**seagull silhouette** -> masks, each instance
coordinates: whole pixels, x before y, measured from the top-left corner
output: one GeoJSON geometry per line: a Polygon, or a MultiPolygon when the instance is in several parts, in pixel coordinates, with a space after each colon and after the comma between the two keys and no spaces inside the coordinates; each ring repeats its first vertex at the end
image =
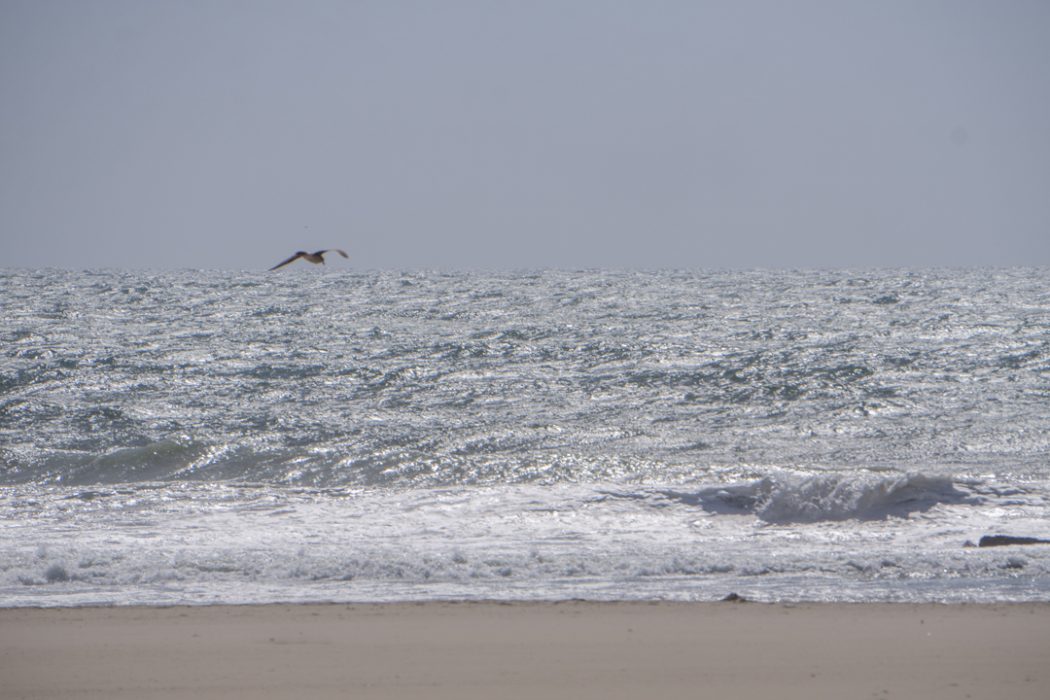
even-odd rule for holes
{"type": "Polygon", "coordinates": [[[313,253],[309,253],[305,251],[298,251],[290,257],[269,269],[269,271],[275,270],[291,263],[300,258],[315,264],[324,264],[324,260],[323,255],[330,252],[336,252],[344,258],[350,257],[342,249],[325,249],[313,253]]]}

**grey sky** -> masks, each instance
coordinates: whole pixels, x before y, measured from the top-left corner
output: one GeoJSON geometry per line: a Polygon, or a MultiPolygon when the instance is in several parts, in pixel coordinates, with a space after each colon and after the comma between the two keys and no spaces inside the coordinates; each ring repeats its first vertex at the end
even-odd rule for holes
{"type": "Polygon", "coordinates": [[[0,0],[0,267],[267,268],[298,248],[344,247],[353,258],[331,264],[359,268],[802,267],[1050,264],[1050,4],[1044,0],[980,2],[930,0],[745,2],[569,0],[533,1],[0,0]]]}

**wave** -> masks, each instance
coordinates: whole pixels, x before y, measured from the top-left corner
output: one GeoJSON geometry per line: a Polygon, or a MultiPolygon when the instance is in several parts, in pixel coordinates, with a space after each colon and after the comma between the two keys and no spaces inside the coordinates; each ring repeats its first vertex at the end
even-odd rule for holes
{"type": "Polygon", "coordinates": [[[163,440],[129,447],[124,447],[94,455],[56,454],[33,470],[10,470],[0,482],[5,484],[30,482],[72,485],[147,483],[184,478],[195,465],[208,458],[212,450],[206,444],[188,441],[163,440]]]}
{"type": "MultiPolygon", "coordinates": [[[[888,476],[847,474],[791,475],[773,475],[748,483],[708,488],[686,498],[712,513],[752,513],[765,522],[779,524],[851,520],[872,520],[901,517],[928,510],[940,504],[979,504],[981,498],[948,477],[910,473],[888,476]]],[[[683,494],[669,494],[682,499],[683,494]]]]}

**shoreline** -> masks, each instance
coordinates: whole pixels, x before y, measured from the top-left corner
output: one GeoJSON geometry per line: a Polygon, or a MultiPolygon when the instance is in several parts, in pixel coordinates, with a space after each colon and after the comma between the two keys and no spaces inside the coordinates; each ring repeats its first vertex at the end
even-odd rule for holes
{"type": "Polygon", "coordinates": [[[438,598],[371,600],[278,600],[269,602],[141,603],[92,603],[68,605],[34,604],[0,605],[0,620],[5,614],[22,611],[57,612],[65,611],[172,610],[312,608],[320,609],[331,608],[353,609],[416,608],[425,606],[448,607],[558,607],[572,605],[584,607],[661,606],[686,608],[697,607],[749,606],[786,609],[838,607],[845,608],[883,607],[890,608],[1014,608],[1018,607],[1045,608],[1050,612],[1050,600],[999,600],[991,601],[969,600],[831,600],[796,599],[776,600],[752,599],[730,592],[723,598],[710,598],[694,600],[627,598],[617,599],[573,597],[565,598],[505,598],[438,598]]]}
{"type": "Polygon", "coordinates": [[[1045,698],[1050,692],[1050,603],[775,603],[627,601],[599,602],[568,600],[559,602],[421,602],[45,608],[0,608],[0,670],[5,698],[285,698],[290,696],[376,698],[514,698],[759,697],[765,694],[781,698],[902,697],[949,698],[982,697],[1045,698]]]}

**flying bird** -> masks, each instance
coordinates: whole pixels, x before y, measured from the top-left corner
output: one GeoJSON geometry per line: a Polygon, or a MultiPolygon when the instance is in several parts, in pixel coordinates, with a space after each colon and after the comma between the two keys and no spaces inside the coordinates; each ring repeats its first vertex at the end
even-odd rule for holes
{"type": "Polygon", "coordinates": [[[325,249],[313,253],[309,253],[305,251],[298,251],[290,257],[269,269],[269,271],[275,270],[291,263],[300,258],[315,264],[324,264],[324,260],[323,255],[330,252],[336,252],[344,258],[348,258],[347,253],[340,249],[325,249]]]}

